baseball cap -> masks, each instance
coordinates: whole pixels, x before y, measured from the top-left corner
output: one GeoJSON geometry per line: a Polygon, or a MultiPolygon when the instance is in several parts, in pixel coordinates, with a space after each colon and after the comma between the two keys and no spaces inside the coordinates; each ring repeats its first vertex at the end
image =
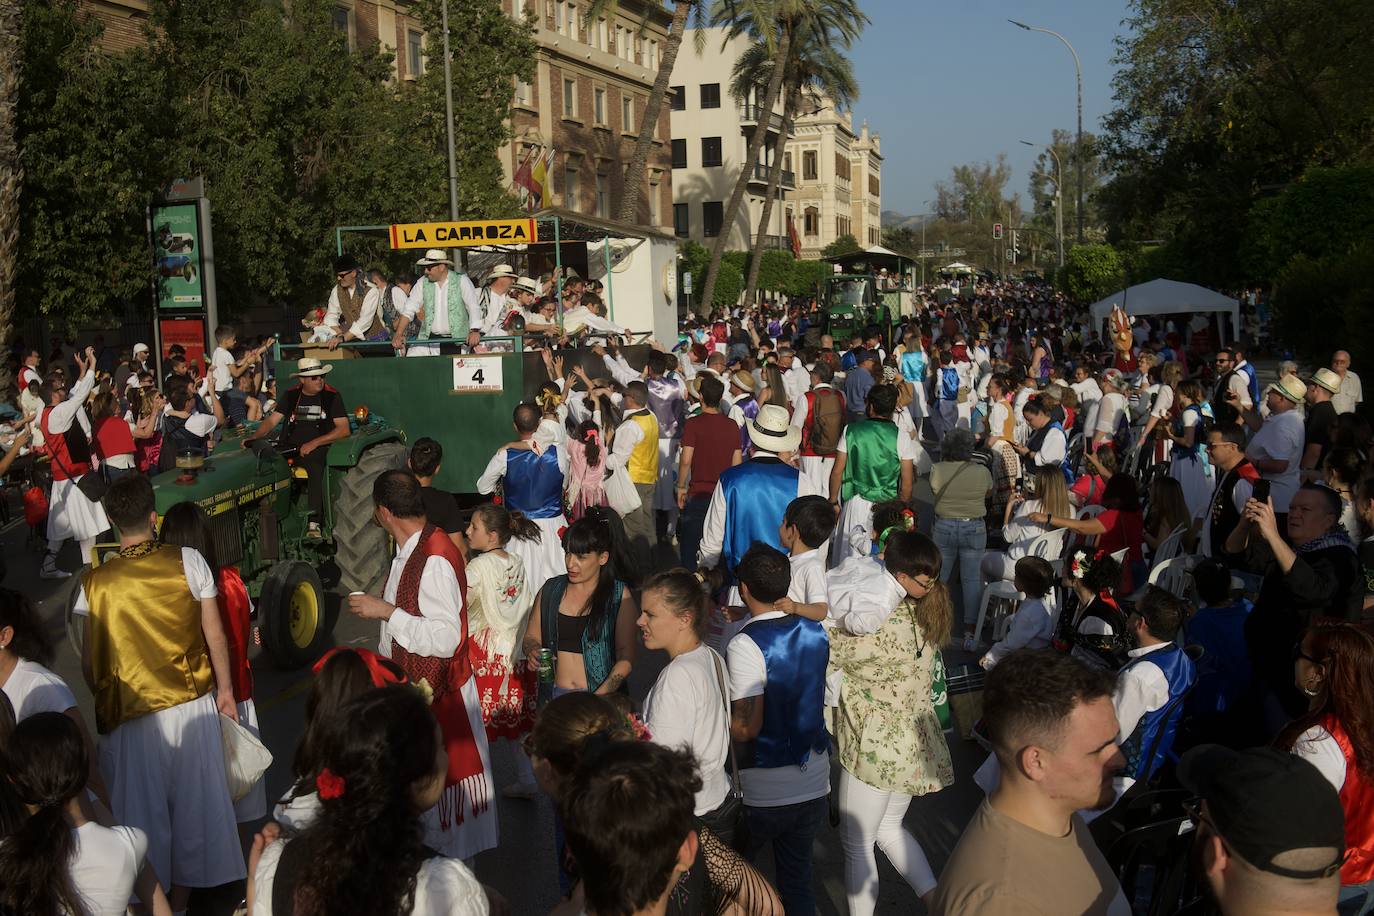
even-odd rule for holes
{"type": "MultiPolygon", "coordinates": [[[[1343,863],[1345,851],[1344,814],[1336,789],[1306,760],[1272,748],[1254,748],[1238,752],[1215,744],[1197,746],[1181,758],[1176,775],[1187,790],[1205,799],[1214,829],[1239,855],[1256,868],[1284,877],[1308,880],[1336,875],[1343,863]],[[1283,861],[1299,850],[1320,854],[1320,867],[1290,868],[1283,861]]],[[[1304,855],[1304,865],[1313,861],[1304,855]]]]}

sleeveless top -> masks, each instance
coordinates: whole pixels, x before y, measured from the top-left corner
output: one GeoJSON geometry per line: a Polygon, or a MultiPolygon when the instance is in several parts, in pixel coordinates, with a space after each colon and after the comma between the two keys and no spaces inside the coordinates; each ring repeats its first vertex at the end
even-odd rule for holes
{"type": "Polygon", "coordinates": [[[842,499],[848,500],[857,494],[872,503],[897,498],[900,478],[900,464],[897,445],[898,430],[895,424],[887,420],[866,419],[849,425],[845,431],[847,456],[842,483],[842,499]]]}
{"type": "MultiPolygon", "coordinates": [[[[588,689],[593,690],[606,680],[615,662],[614,631],[625,587],[623,582],[616,580],[608,604],[607,612],[599,627],[591,626],[591,614],[587,615],[582,634],[579,640],[588,689]]],[[[565,574],[551,578],[544,583],[540,600],[542,646],[558,651],[560,647],[560,621],[571,615],[560,615],[559,610],[569,582],[565,574]]]]}

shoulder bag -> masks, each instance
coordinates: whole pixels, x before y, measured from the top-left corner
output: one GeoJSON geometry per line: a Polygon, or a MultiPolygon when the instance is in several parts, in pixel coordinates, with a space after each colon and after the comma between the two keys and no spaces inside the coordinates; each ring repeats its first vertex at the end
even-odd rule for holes
{"type": "Polygon", "coordinates": [[[62,467],[69,479],[73,479],[75,487],[89,500],[94,503],[99,504],[108,490],[109,484],[104,475],[92,471],[77,477],[73,475],[69,466],[59,458],[56,449],[52,449],[52,456],[62,467]]]}
{"type": "MultiPolygon", "coordinates": [[[[715,809],[699,817],[700,821],[721,839],[725,844],[737,849],[741,847],[737,841],[742,833],[743,800],[734,742],[727,734],[731,775],[730,789],[724,801],[715,809]]],[[[726,714],[727,730],[730,717],[730,704],[720,657],[715,651],[710,650],[726,714]]]]}

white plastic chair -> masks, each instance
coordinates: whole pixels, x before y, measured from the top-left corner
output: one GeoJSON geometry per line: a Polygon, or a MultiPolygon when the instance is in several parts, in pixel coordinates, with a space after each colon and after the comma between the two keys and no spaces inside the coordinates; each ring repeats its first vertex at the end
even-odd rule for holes
{"type": "MultiPolygon", "coordinates": [[[[1055,529],[1035,537],[1027,547],[1026,556],[1035,556],[1046,560],[1054,568],[1056,577],[1060,574],[1062,563],[1061,555],[1067,529],[1055,529]]],[[[990,603],[994,600],[1017,602],[1024,600],[1025,595],[1017,590],[1011,582],[1004,580],[989,583],[985,588],[982,595],[974,633],[976,639],[980,639],[990,603]]]]}
{"type": "Polygon", "coordinates": [[[1017,590],[1011,581],[1004,580],[997,580],[986,585],[981,598],[974,634],[975,642],[981,642],[981,636],[986,616],[990,603],[994,600],[1007,601],[1017,603],[1024,599],[1025,595],[1017,590]]]}
{"type": "Polygon", "coordinates": [[[1106,510],[1106,507],[1100,504],[1095,504],[1081,507],[1077,511],[1077,516],[1078,520],[1083,520],[1097,517],[1106,510]]]}
{"type": "Polygon", "coordinates": [[[1152,568],[1160,565],[1178,556],[1182,549],[1182,541],[1187,529],[1187,525],[1179,525],[1159,543],[1151,558],[1152,568]]]}
{"type": "Polygon", "coordinates": [[[1189,558],[1185,556],[1170,558],[1156,565],[1150,572],[1148,582],[1161,588],[1180,598],[1186,598],[1190,588],[1189,558]]]}

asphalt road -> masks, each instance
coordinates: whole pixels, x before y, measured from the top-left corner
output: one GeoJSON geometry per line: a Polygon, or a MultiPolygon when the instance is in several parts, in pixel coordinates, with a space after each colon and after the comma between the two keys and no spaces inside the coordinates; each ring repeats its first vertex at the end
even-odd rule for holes
{"type": "MultiPolygon", "coordinates": [[[[477,877],[506,895],[516,916],[544,914],[558,901],[551,801],[542,796],[534,800],[497,798],[500,821],[500,845],[476,857],[477,877]]],[[[8,584],[33,598],[59,646],[54,667],[74,691],[88,724],[95,726],[90,694],[81,677],[79,661],[65,635],[63,614],[76,577],[58,582],[40,580],[37,573],[42,554],[26,543],[28,533],[21,514],[0,532],[0,544],[10,562],[8,584]]],[[[276,758],[267,775],[268,798],[278,797],[288,788],[290,761],[304,724],[304,707],[310,680],[309,670],[280,671],[254,649],[255,698],[264,741],[276,758]]],[[[982,798],[971,777],[984,755],[975,744],[949,737],[957,781],[946,790],[913,801],[905,824],[921,844],[938,876],[963,827],[982,798]]],[[[843,860],[837,831],[826,826],[817,838],[814,859],[819,911],[826,915],[847,913],[843,882],[843,860]]],[[[925,911],[915,894],[879,854],[881,874],[878,913],[918,914],[925,911]]],[[[337,644],[377,647],[377,625],[358,620],[346,612],[340,615],[333,635],[337,644]]],[[[641,699],[667,660],[663,652],[641,649],[629,682],[633,697],[641,699]]],[[[242,895],[242,888],[225,888],[197,899],[193,912],[225,914],[242,895]]],[[[510,746],[503,741],[493,748],[494,776],[499,787],[516,781],[510,746]]],[[[922,502],[922,530],[929,530],[930,491],[924,480],[918,483],[917,499],[922,502]]],[[[76,570],[78,560],[75,545],[67,544],[62,557],[62,568],[76,570]]],[[[676,566],[675,548],[659,547],[659,568],[676,566]]],[[[946,653],[946,664],[952,666],[969,660],[960,650],[946,653]]],[[[771,864],[765,855],[760,867],[771,876],[771,864]]]]}

